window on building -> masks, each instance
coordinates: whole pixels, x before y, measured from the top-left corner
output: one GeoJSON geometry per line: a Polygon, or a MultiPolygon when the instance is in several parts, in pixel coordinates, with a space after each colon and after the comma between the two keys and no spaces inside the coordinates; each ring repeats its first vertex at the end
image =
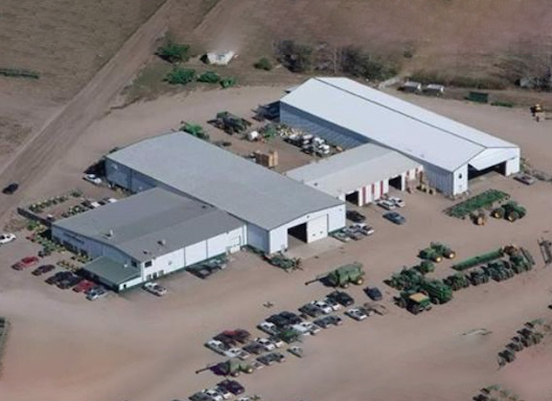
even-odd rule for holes
{"type": "Polygon", "coordinates": [[[153,266],[152,265],[152,261],[146,261],[148,262],[144,262],[146,263],[144,264],[146,268],[149,267],[153,266]]]}
{"type": "Polygon", "coordinates": [[[132,262],[131,260],[131,264],[133,267],[137,267],[137,262],[133,260],[132,262]]]}

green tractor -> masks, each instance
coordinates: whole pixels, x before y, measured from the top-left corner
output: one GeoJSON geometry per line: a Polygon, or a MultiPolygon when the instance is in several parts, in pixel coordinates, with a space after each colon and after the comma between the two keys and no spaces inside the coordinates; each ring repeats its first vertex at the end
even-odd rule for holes
{"type": "Polygon", "coordinates": [[[236,358],[234,358],[226,361],[211,365],[197,371],[196,370],[196,374],[204,371],[209,370],[215,374],[221,376],[229,376],[236,377],[243,373],[249,374],[253,373],[254,369],[251,365],[244,362],[236,358]]]}
{"type": "Polygon", "coordinates": [[[444,244],[437,242],[431,242],[429,247],[421,250],[418,255],[421,259],[428,260],[438,263],[444,259],[442,258],[452,259],[457,255],[451,248],[444,244]]]}
{"type": "Polygon", "coordinates": [[[443,280],[443,283],[449,286],[453,291],[457,291],[461,289],[466,288],[470,286],[470,281],[466,275],[461,273],[457,273],[450,276],[449,276],[443,280]]]}
{"type": "Polygon", "coordinates": [[[470,272],[469,279],[470,283],[474,286],[479,286],[477,285],[488,283],[490,278],[488,274],[487,274],[481,269],[476,269],[470,272]]]}
{"type": "Polygon", "coordinates": [[[243,133],[251,126],[251,122],[230,113],[226,111],[217,113],[216,118],[209,122],[218,128],[223,130],[227,133],[231,135],[235,133],[243,133]]]}
{"type": "Polygon", "coordinates": [[[307,285],[319,281],[328,286],[346,288],[352,283],[356,285],[360,285],[364,283],[364,276],[365,274],[362,263],[357,262],[350,264],[344,265],[322,276],[316,278],[305,283],[307,285]]]}
{"type": "Polygon", "coordinates": [[[494,218],[501,219],[506,219],[511,222],[513,222],[524,217],[526,214],[526,208],[522,207],[517,203],[513,201],[510,201],[505,203],[499,207],[493,210],[491,214],[494,218]]]}
{"type": "Polygon", "coordinates": [[[443,304],[449,302],[453,297],[453,291],[451,287],[438,280],[424,280],[420,285],[420,292],[427,294],[433,304],[443,304]]]}
{"type": "Polygon", "coordinates": [[[405,267],[398,273],[392,275],[391,279],[384,281],[390,286],[398,290],[403,290],[407,288],[411,288],[418,285],[423,278],[423,275],[419,269],[415,268],[409,269],[405,267]]]}
{"type": "Polygon", "coordinates": [[[434,263],[429,260],[423,260],[420,264],[415,266],[414,268],[419,272],[424,275],[432,272],[436,269],[434,263]]]}
{"type": "Polygon", "coordinates": [[[402,291],[399,296],[395,298],[395,301],[398,306],[407,310],[413,314],[416,315],[424,311],[429,311],[432,307],[431,302],[429,296],[419,292],[402,291]]]}

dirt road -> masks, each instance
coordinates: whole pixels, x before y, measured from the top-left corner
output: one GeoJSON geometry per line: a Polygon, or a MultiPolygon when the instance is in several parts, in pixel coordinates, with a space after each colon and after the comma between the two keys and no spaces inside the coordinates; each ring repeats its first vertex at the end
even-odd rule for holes
{"type": "Polygon", "coordinates": [[[64,107],[59,110],[42,129],[38,130],[29,141],[15,152],[12,157],[5,165],[0,172],[0,184],[5,185],[13,181],[19,182],[21,188],[15,195],[9,196],[4,195],[0,207],[0,216],[4,215],[20,201],[25,193],[25,189],[40,180],[44,174],[62,156],[66,153],[91,123],[105,112],[110,100],[119,93],[151,55],[156,42],[165,32],[173,1],[168,0],[154,15],[131,36],[118,52],[74,98],[64,107]]]}

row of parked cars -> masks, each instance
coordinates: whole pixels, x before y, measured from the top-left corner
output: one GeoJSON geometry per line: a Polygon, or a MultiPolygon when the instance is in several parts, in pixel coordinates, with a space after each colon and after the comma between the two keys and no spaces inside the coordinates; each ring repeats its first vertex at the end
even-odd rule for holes
{"type": "MultiPolygon", "coordinates": [[[[88,300],[95,300],[103,297],[107,295],[107,291],[104,287],[86,279],[70,271],[63,270],[55,273],[47,278],[45,282],[50,285],[54,285],[61,289],[73,289],[74,292],[85,294],[88,300]]],[[[41,260],[35,256],[29,256],[24,258],[23,258],[12,266],[13,269],[21,271],[37,265],[41,260]]],[[[31,274],[37,277],[42,276],[55,270],[55,266],[51,264],[44,264],[35,268],[31,274]]]]}

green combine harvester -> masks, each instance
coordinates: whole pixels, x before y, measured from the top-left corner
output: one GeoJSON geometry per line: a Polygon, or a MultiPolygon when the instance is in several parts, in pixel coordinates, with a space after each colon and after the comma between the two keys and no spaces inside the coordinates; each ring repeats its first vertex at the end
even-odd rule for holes
{"type": "Polygon", "coordinates": [[[476,266],[481,265],[500,258],[504,256],[504,252],[503,248],[499,248],[499,249],[483,254],[475,256],[471,258],[465,260],[452,266],[452,269],[459,271],[463,271],[476,266]]]}
{"type": "Polygon", "coordinates": [[[198,138],[207,140],[209,139],[209,135],[205,133],[205,132],[202,126],[198,124],[191,123],[185,122],[183,126],[182,125],[181,130],[189,134],[198,138]]]}
{"type": "Polygon", "coordinates": [[[444,259],[442,258],[452,259],[457,255],[451,248],[444,244],[437,242],[431,242],[429,247],[421,250],[418,255],[421,259],[428,260],[438,263],[444,259]]]}
{"type": "Polygon", "coordinates": [[[443,280],[443,283],[449,286],[453,291],[457,291],[461,289],[466,288],[470,286],[470,281],[466,275],[461,273],[457,273],[450,276],[449,276],[443,280]]]}
{"type": "Polygon", "coordinates": [[[501,219],[505,219],[511,222],[513,222],[524,217],[526,214],[526,209],[514,201],[510,201],[493,210],[491,214],[494,218],[501,219]]]}
{"type": "Polygon", "coordinates": [[[250,126],[252,125],[251,122],[232,114],[226,111],[217,113],[216,118],[210,121],[211,124],[220,129],[231,135],[236,133],[238,134],[245,133],[250,126]]]}
{"type": "Polygon", "coordinates": [[[306,282],[305,285],[320,281],[326,286],[346,288],[351,284],[360,285],[364,283],[364,277],[365,273],[362,264],[358,262],[354,262],[340,267],[326,274],[306,282]]]}
{"type": "Polygon", "coordinates": [[[453,299],[453,291],[450,287],[439,280],[424,280],[420,285],[420,292],[425,293],[428,295],[432,303],[437,304],[443,304],[448,302],[453,299]]]}
{"type": "Polygon", "coordinates": [[[432,307],[431,302],[429,296],[419,292],[402,291],[399,296],[395,298],[395,302],[398,306],[407,310],[413,314],[416,315],[424,311],[429,311],[432,307]]]}

